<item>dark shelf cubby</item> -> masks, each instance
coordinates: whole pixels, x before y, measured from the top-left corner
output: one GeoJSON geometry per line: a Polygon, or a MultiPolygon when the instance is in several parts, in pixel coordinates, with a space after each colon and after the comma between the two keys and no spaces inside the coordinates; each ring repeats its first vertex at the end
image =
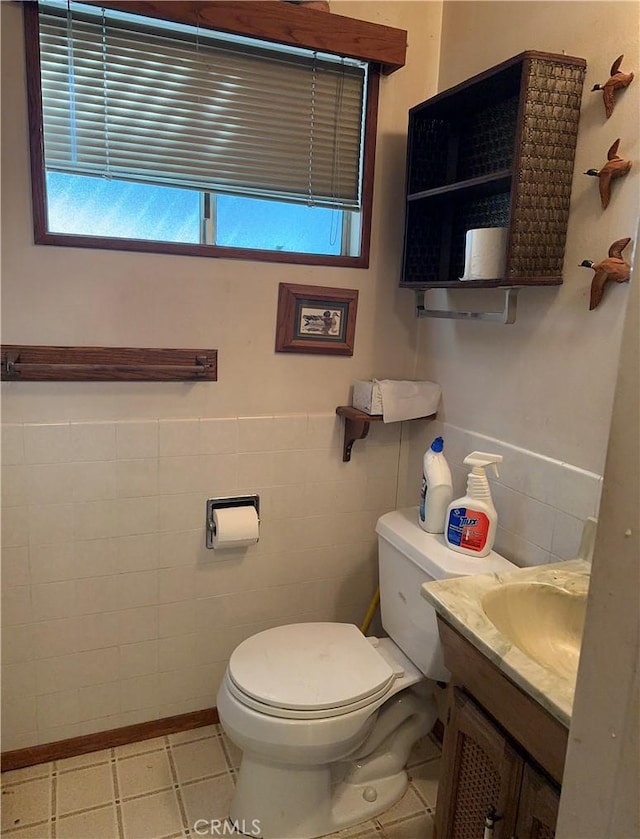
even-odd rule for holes
{"type": "Polygon", "coordinates": [[[409,111],[405,244],[401,286],[420,289],[432,287],[554,285],[562,283],[562,269],[582,88],[586,67],[584,59],[529,50],[417,105],[409,111]],[[464,270],[465,237],[467,230],[481,227],[508,227],[506,275],[486,280],[460,283],[464,270]]]}

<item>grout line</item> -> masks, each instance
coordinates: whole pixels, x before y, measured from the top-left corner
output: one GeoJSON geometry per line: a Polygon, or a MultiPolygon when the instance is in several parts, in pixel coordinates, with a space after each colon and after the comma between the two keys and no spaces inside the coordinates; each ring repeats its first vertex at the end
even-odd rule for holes
{"type": "Polygon", "coordinates": [[[51,835],[52,839],[56,839],[57,833],[57,804],[58,782],[58,775],[54,765],[54,771],[52,771],[51,780],[51,803],[50,807],[51,829],[51,835]]]}
{"type": "Polygon", "coordinates": [[[117,824],[119,839],[124,839],[125,834],[124,829],[120,795],[119,781],[117,769],[117,761],[116,757],[117,753],[117,749],[115,747],[110,749],[111,758],[110,762],[113,785],[114,797],[113,802],[115,807],[117,824]]]}
{"type": "MultiPolygon", "coordinates": [[[[380,822],[381,829],[391,828],[417,818],[428,814],[427,808],[421,808],[413,812],[403,815],[391,820],[384,825],[380,822]]],[[[379,815],[383,817],[384,813],[379,815]]]]}
{"type": "Polygon", "coordinates": [[[224,756],[229,770],[233,772],[237,768],[233,765],[227,743],[227,738],[221,735],[221,743],[224,756]]]}
{"type": "Polygon", "coordinates": [[[47,774],[37,775],[32,776],[13,781],[8,777],[15,771],[22,771],[21,769],[13,770],[7,770],[2,773],[1,783],[2,789],[9,789],[39,780],[44,780],[52,777],[53,772],[52,769],[52,764],[49,764],[49,770],[47,774]]]}
{"type": "Polygon", "coordinates": [[[108,758],[94,763],[89,763],[76,766],[68,768],[60,767],[57,772],[58,775],[67,774],[74,772],[80,771],[89,768],[94,768],[98,766],[102,766],[107,764],[110,762],[108,758]]]}
{"type": "Polygon", "coordinates": [[[124,795],[119,799],[119,803],[123,803],[138,800],[138,799],[161,793],[167,792],[175,788],[175,784],[169,783],[168,785],[156,788],[157,787],[150,788],[138,793],[132,794],[124,795]]]}
{"type": "Polygon", "coordinates": [[[193,778],[188,779],[182,782],[178,782],[178,786],[183,787],[187,787],[200,782],[207,780],[217,779],[227,775],[235,774],[233,770],[228,768],[216,773],[206,774],[193,778]]]}
{"type": "Polygon", "coordinates": [[[3,830],[2,836],[18,836],[19,833],[27,829],[31,830],[34,828],[47,825],[50,826],[52,822],[50,818],[27,824],[21,824],[11,828],[3,830]]]}
{"type": "Polygon", "coordinates": [[[57,816],[56,819],[56,823],[62,821],[69,817],[81,815],[112,807],[114,804],[115,799],[111,797],[111,800],[101,802],[101,803],[75,810],[70,810],[57,816]]]}
{"type": "Polygon", "coordinates": [[[152,754],[157,752],[166,750],[167,746],[164,745],[154,747],[145,749],[144,748],[139,751],[132,752],[128,754],[119,754],[118,751],[119,747],[116,748],[116,761],[125,761],[135,757],[138,757],[144,755],[152,754]]]}
{"type": "Polygon", "coordinates": [[[410,780],[409,786],[412,790],[417,796],[419,800],[424,806],[425,809],[428,809],[430,805],[426,798],[419,790],[415,784],[410,780]]]}
{"type": "Polygon", "coordinates": [[[174,794],[176,797],[182,821],[183,830],[189,830],[190,825],[187,818],[186,809],[182,795],[181,783],[178,777],[177,770],[174,759],[172,748],[170,741],[166,737],[167,747],[167,755],[170,767],[173,783],[174,794]]]}

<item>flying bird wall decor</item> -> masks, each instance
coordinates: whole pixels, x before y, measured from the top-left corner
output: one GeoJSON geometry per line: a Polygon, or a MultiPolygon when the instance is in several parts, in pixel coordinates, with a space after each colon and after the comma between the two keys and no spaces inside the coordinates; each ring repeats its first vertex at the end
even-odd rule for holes
{"type": "Polygon", "coordinates": [[[601,201],[603,209],[606,209],[610,201],[611,193],[611,185],[612,181],[628,174],[632,166],[632,162],[622,158],[617,154],[620,142],[618,137],[610,148],[607,155],[607,162],[600,170],[594,169],[588,169],[584,174],[599,178],[599,189],[601,201]]]}
{"type": "Polygon", "coordinates": [[[630,280],[630,265],[622,257],[622,252],[630,242],[630,238],[626,237],[615,241],[609,248],[608,257],[597,263],[592,260],[583,260],[579,267],[590,267],[595,273],[591,285],[589,310],[594,310],[602,300],[605,285],[610,281],[621,283],[630,280]]]}
{"type": "Polygon", "coordinates": [[[620,68],[624,55],[620,55],[614,62],[610,71],[610,77],[603,85],[595,84],[591,91],[602,90],[604,106],[607,120],[612,115],[615,104],[615,95],[616,91],[626,88],[630,85],[634,77],[633,72],[627,73],[620,72],[620,68]]]}

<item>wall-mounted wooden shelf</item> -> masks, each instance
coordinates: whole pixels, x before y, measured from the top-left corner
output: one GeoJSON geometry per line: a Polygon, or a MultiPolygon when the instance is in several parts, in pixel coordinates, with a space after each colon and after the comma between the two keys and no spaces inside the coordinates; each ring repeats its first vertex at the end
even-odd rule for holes
{"type": "Polygon", "coordinates": [[[217,349],[190,349],[52,346],[16,345],[1,345],[1,381],[217,381],[217,349]]]}
{"type": "Polygon", "coordinates": [[[412,289],[546,286],[561,284],[581,98],[586,62],[583,58],[527,50],[417,105],[409,110],[405,239],[401,286],[412,289]],[[467,230],[493,227],[508,228],[506,263],[502,276],[472,282],[464,281],[467,230]]]}
{"type": "MultiPolygon", "coordinates": [[[[356,440],[363,439],[367,437],[371,423],[384,421],[382,415],[370,415],[351,406],[340,406],[336,408],[336,414],[344,418],[343,458],[343,462],[349,462],[351,458],[351,452],[353,444],[356,440]]],[[[421,417],[420,419],[434,419],[436,415],[435,413],[426,417],[421,417]]]]}
{"type": "Polygon", "coordinates": [[[340,406],[336,408],[336,414],[344,418],[343,458],[343,462],[349,462],[351,458],[351,450],[354,442],[359,439],[364,439],[368,435],[371,422],[383,421],[382,415],[370,415],[355,408],[350,406],[340,406]]]}

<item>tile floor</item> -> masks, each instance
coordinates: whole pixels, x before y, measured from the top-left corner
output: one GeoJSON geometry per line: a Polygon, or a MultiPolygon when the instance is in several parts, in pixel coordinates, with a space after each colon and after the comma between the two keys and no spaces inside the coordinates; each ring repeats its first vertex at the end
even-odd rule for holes
{"type": "MultiPolygon", "coordinates": [[[[8,839],[169,839],[198,836],[192,827],[197,819],[225,819],[233,791],[241,754],[215,725],[4,773],[2,777],[2,836],[8,839]]],[[[376,819],[333,835],[345,839],[430,839],[433,834],[433,820],[441,752],[435,741],[428,737],[416,744],[409,761],[410,786],[401,801],[376,819]]]]}

